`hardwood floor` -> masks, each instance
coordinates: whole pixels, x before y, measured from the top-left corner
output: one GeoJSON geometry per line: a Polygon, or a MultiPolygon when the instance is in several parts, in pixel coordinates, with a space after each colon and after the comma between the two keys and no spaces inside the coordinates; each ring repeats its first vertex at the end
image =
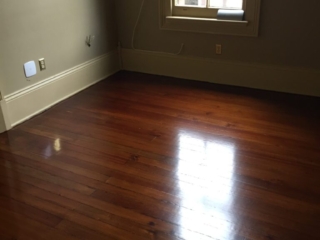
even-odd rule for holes
{"type": "Polygon", "coordinates": [[[173,239],[210,240],[214,239],[271,240],[320,239],[320,99],[294,95],[210,84],[128,72],[121,72],[74,96],[36,117],[0,135],[0,239],[89,239],[139,239],[173,239]]]}

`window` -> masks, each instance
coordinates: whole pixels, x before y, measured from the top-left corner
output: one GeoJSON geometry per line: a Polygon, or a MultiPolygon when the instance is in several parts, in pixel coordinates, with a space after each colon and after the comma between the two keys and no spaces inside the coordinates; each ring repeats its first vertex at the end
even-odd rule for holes
{"type": "Polygon", "coordinates": [[[172,14],[174,16],[181,16],[196,17],[213,18],[217,18],[217,13],[219,9],[242,10],[243,6],[243,0],[175,0],[173,5],[172,14]]]}
{"type": "Polygon", "coordinates": [[[257,36],[258,34],[259,17],[260,7],[260,0],[159,0],[160,6],[160,28],[164,30],[189,31],[196,32],[201,32],[215,34],[231,35],[250,36],[257,36]],[[222,11],[234,14],[239,14],[244,13],[244,17],[237,19],[232,18],[228,19],[220,17],[222,11]]]}
{"type": "Polygon", "coordinates": [[[175,5],[178,6],[189,6],[208,7],[229,8],[241,9],[243,1],[241,0],[175,0],[175,5]]]}

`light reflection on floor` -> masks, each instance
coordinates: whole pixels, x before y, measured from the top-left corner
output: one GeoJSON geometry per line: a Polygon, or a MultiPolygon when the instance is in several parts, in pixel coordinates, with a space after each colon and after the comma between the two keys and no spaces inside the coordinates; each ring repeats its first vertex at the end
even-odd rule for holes
{"type": "Polygon", "coordinates": [[[56,152],[59,152],[61,149],[61,145],[60,138],[56,138],[58,139],[55,139],[54,144],[54,148],[56,152]]]}
{"type": "Polygon", "coordinates": [[[199,134],[181,130],[178,136],[179,145],[178,154],[179,162],[176,174],[179,181],[179,195],[182,201],[180,205],[179,216],[180,225],[184,227],[180,231],[182,238],[191,239],[190,232],[185,230],[186,229],[212,237],[215,239],[231,239],[232,231],[234,227],[232,214],[230,213],[229,209],[233,201],[233,184],[235,148],[234,143],[222,141],[218,139],[212,139],[204,138],[199,134]]]}
{"type": "Polygon", "coordinates": [[[46,148],[44,150],[43,154],[47,160],[49,158],[56,152],[62,151],[61,150],[61,143],[60,138],[56,138],[53,142],[51,146],[51,144],[48,144],[46,148]]]}

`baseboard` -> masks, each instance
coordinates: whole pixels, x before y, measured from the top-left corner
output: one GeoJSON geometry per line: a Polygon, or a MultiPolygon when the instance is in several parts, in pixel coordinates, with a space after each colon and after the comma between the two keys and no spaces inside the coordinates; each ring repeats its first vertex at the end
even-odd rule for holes
{"type": "Polygon", "coordinates": [[[121,49],[124,70],[133,71],[180,78],[203,81],[221,84],[240,86],[259,89],[314,96],[320,96],[320,71],[311,69],[284,67],[234,62],[221,61],[204,58],[188,57],[161,53],[126,49],[121,49]]]}
{"type": "Polygon", "coordinates": [[[20,123],[47,109],[61,101],[96,83],[115,73],[120,70],[119,61],[119,55],[117,50],[111,52],[81,64],[35,84],[30,87],[26,88],[4,97],[4,102],[6,110],[5,117],[7,121],[6,131],[7,130],[20,123]]]}

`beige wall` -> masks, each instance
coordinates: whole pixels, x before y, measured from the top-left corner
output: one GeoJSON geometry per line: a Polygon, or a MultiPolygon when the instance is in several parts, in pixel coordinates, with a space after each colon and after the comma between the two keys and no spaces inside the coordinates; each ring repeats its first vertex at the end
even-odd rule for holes
{"type": "Polygon", "coordinates": [[[114,0],[0,0],[0,89],[4,95],[10,94],[77,65],[115,49],[117,45],[117,32],[116,32],[114,0]],[[46,59],[47,70],[40,72],[28,81],[25,79],[23,68],[24,63],[31,60],[37,60],[42,57],[46,59]],[[92,34],[96,36],[92,48],[86,47],[85,39],[88,34],[92,34]]]}
{"type": "MultiPolygon", "coordinates": [[[[181,42],[185,43],[184,55],[194,56],[233,61],[237,61],[249,63],[268,64],[295,67],[305,67],[315,69],[320,69],[320,33],[319,29],[320,17],[319,11],[320,7],[320,1],[282,1],[262,0],[260,28],[260,35],[258,38],[226,36],[194,33],[163,31],[159,30],[158,17],[158,0],[146,0],[139,25],[137,29],[135,43],[136,47],[148,50],[178,52],[181,42]],[[223,48],[223,53],[220,57],[214,54],[214,44],[221,43],[223,48]]],[[[116,4],[119,34],[119,38],[124,48],[131,48],[131,38],[134,25],[142,0],[117,0],[116,4]]]]}
{"type": "MultiPolygon", "coordinates": [[[[134,25],[139,9],[142,0],[42,0],[0,0],[0,89],[4,95],[10,94],[107,52],[115,48],[118,36],[124,48],[131,48],[131,38],[134,25]],[[40,72],[28,82],[24,75],[23,64],[28,61],[42,58],[46,58],[47,70],[40,72]],[[92,47],[88,48],[85,44],[85,36],[93,33],[96,37],[92,47]],[[114,3],[116,3],[117,18],[114,14],[114,3]],[[118,35],[115,26],[116,18],[118,25],[118,35]]],[[[320,19],[318,12],[320,8],[320,1],[309,1],[307,5],[304,1],[280,1],[262,0],[260,34],[258,38],[227,36],[194,33],[163,31],[159,30],[158,17],[158,0],[146,0],[140,22],[138,26],[135,41],[136,47],[148,50],[177,52],[181,43],[185,43],[184,55],[243,62],[279,65],[320,69],[320,31],[318,31],[320,19]],[[214,43],[222,43],[224,53],[220,56],[214,55],[214,43]]]]}

